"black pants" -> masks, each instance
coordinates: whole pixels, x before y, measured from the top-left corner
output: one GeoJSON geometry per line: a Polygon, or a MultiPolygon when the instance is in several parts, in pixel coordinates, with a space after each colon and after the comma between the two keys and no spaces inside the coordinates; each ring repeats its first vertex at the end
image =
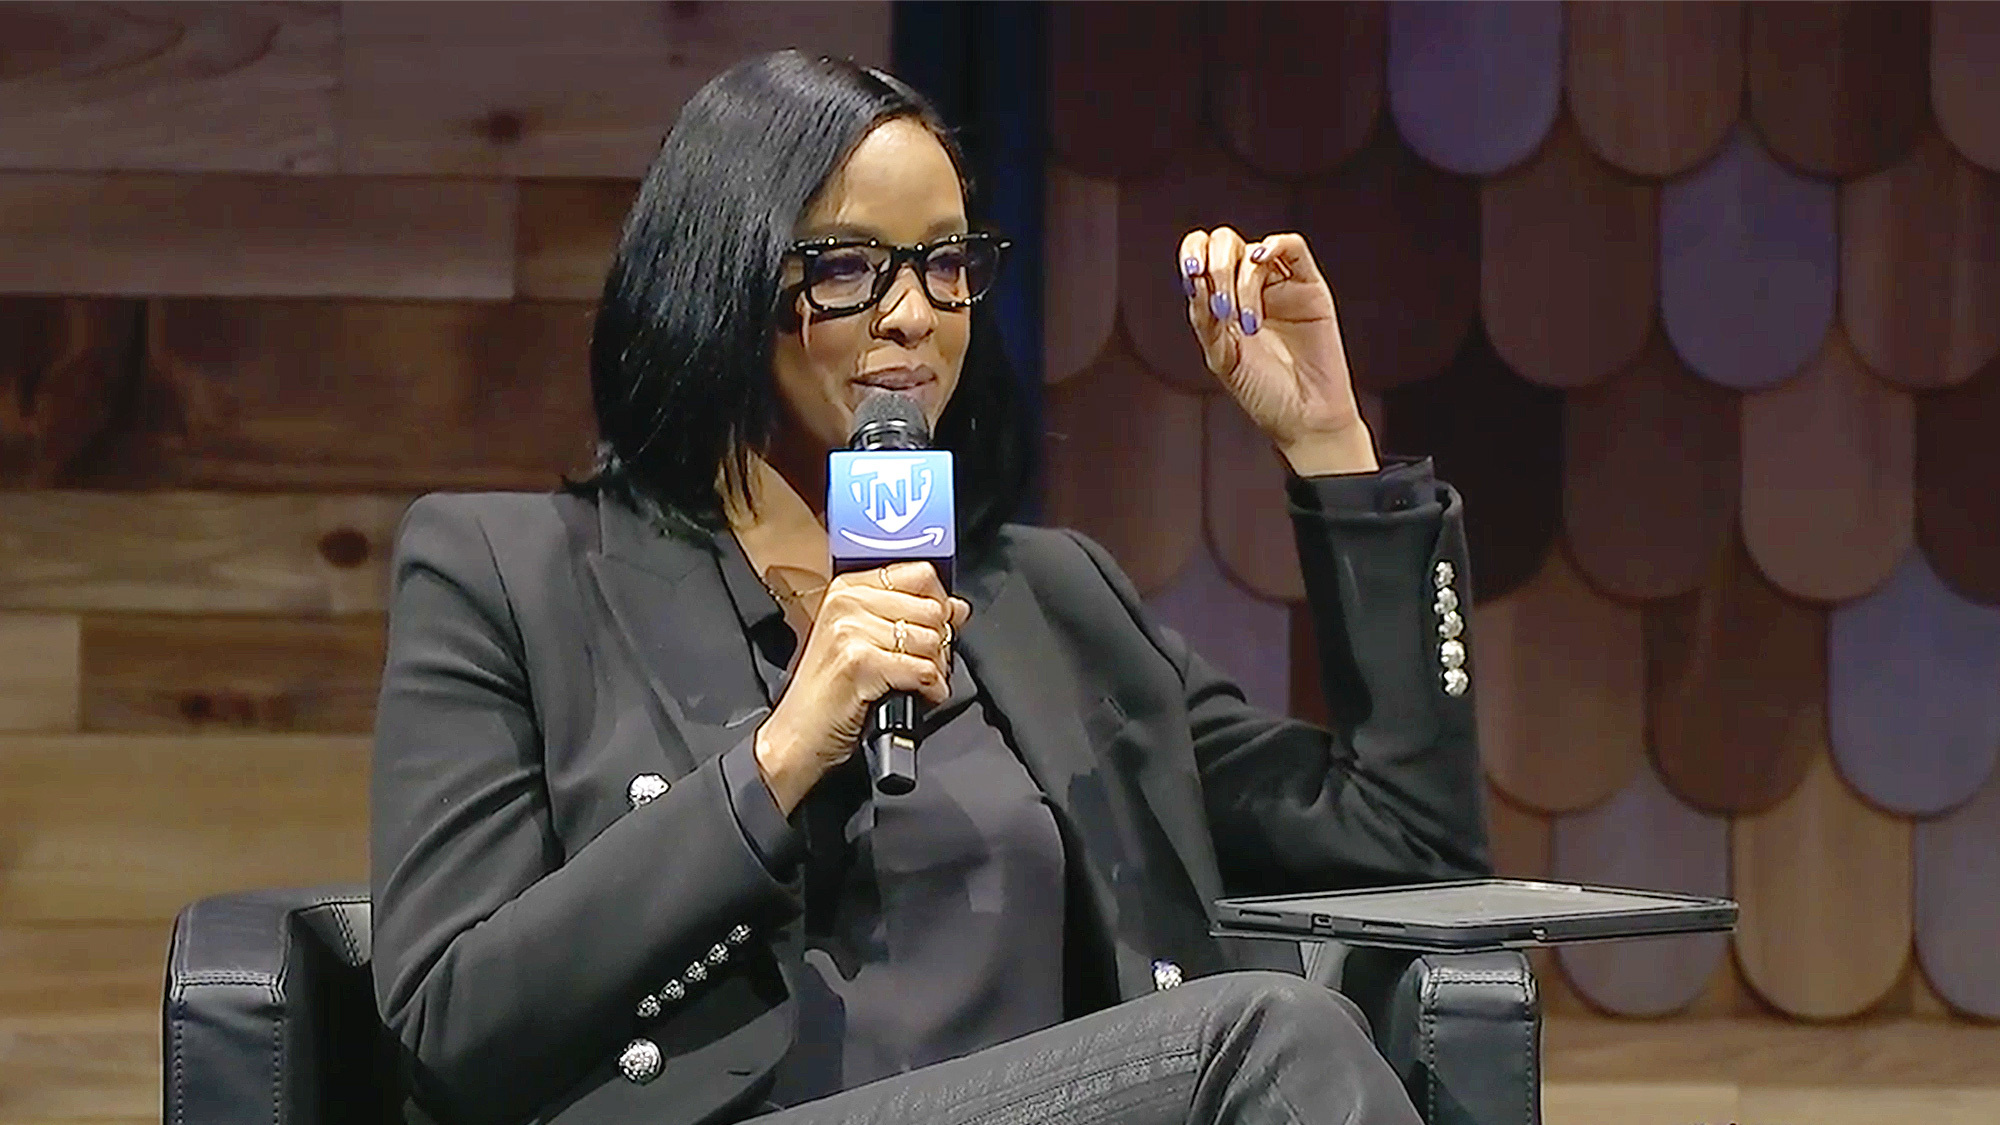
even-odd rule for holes
{"type": "Polygon", "coordinates": [[[1324,1123],[1420,1125],[1419,1117],[1390,1067],[1377,1051],[1351,1001],[1298,976],[1258,971],[1213,975],[967,1055],[759,1117],[755,1125],[1056,1125],[1320,1125],[1324,1123]]]}

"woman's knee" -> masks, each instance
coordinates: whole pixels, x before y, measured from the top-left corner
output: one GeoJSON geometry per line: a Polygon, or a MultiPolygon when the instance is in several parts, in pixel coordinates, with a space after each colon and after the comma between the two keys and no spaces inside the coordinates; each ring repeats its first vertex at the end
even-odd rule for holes
{"type": "Polygon", "coordinates": [[[1372,1042],[1365,1017],[1351,1000],[1335,991],[1299,976],[1270,970],[1248,970],[1215,975],[1198,984],[1212,982],[1218,991],[1212,1011],[1227,1024],[1248,1018],[1258,1025],[1281,1024],[1316,1037],[1372,1042]]]}

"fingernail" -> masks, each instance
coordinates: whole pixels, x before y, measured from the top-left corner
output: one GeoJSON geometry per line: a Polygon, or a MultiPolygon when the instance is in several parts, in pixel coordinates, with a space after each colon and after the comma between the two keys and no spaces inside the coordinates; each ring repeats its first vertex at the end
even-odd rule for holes
{"type": "Polygon", "coordinates": [[[1255,313],[1245,308],[1240,314],[1239,321],[1242,330],[1245,335],[1253,335],[1258,331],[1259,321],[1255,313]]]}
{"type": "Polygon", "coordinates": [[[1183,271],[1186,276],[1192,277],[1200,273],[1201,267],[1199,259],[1193,257],[1189,257],[1183,260],[1183,271]]]}
{"type": "Polygon", "coordinates": [[[1186,296],[1192,298],[1196,291],[1195,283],[1192,277],[1184,275],[1181,278],[1181,283],[1186,296]]]}
{"type": "Polygon", "coordinates": [[[1269,249],[1266,245],[1260,244],[1251,249],[1248,256],[1254,262],[1262,262],[1268,255],[1269,249]]]}
{"type": "Polygon", "coordinates": [[[1212,313],[1218,319],[1226,319],[1231,314],[1231,304],[1227,294],[1219,292],[1212,295],[1210,303],[1212,313]]]}

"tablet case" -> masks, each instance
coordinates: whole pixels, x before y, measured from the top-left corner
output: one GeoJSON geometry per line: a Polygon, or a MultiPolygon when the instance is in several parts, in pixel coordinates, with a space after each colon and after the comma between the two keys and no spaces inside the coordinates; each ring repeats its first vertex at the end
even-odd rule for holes
{"type": "Polygon", "coordinates": [[[1217,899],[1215,936],[1278,938],[1328,938],[1352,944],[1429,951],[1474,951],[1732,930],[1739,910],[1735,901],[1653,891],[1526,880],[1493,878],[1321,893],[1217,899]]]}

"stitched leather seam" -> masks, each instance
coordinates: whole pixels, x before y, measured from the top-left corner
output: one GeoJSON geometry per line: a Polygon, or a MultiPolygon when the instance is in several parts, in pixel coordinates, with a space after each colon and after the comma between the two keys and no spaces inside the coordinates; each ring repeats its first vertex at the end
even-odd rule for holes
{"type": "Polygon", "coordinates": [[[213,985],[233,985],[260,986],[268,989],[273,1000],[279,999],[275,978],[263,974],[235,972],[226,970],[184,974],[178,983],[183,993],[188,986],[213,985]]]}
{"type": "Polygon", "coordinates": [[[1433,974],[1426,973],[1424,980],[1420,1003],[1420,1028],[1426,1074],[1426,1102],[1424,1116],[1427,1121],[1435,1121],[1439,1083],[1437,1063],[1436,1016],[1437,981],[1433,974]]]}
{"type": "Polygon", "coordinates": [[[185,1104],[184,1047],[183,1042],[185,1022],[179,1013],[170,1009],[170,1021],[172,1028],[173,1052],[173,1109],[175,1125],[185,1125],[185,1104]]]}
{"type": "Polygon", "coordinates": [[[282,1013],[272,1023],[271,1093],[272,1103],[272,1125],[280,1125],[283,1106],[281,1091],[281,1062],[282,1056],[281,1039],[284,1021],[282,1013]]]}

